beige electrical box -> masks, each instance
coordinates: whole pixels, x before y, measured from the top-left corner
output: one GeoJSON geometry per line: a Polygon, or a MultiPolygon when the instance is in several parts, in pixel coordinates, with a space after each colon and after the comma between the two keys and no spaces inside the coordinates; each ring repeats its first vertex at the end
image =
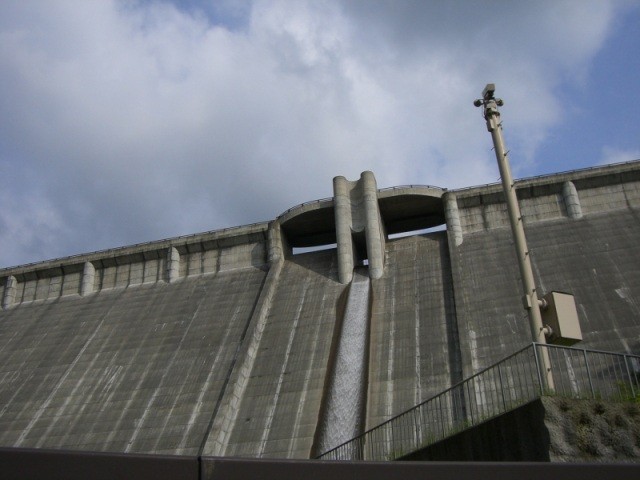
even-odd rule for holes
{"type": "Polygon", "coordinates": [[[541,310],[543,324],[548,326],[552,329],[552,333],[547,339],[548,343],[557,345],[570,346],[582,340],[582,335],[576,308],[574,297],[570,294],[559,292],[550,292],[542,298],[546,301],[547,307],[541,310]]]}

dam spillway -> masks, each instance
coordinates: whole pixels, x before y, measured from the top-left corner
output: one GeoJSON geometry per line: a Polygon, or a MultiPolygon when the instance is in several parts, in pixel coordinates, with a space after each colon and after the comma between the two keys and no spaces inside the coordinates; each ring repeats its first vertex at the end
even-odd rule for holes
{"type": "Polygon", "coordinates": [[[366,268],[356,268],[353,273],[346,306],[339,334],[336,339],[337,344],[330,370],[325,403],[318,427],[319,435],[315,450],[319,453],[327,451],[363,433],[365,416],[368,366],[368,341],[370,305],[370,281],[366,268]]]}
{"type": "MultiPolygon", "coordinates": [[[[369,173],[356,182],[337,181],[344,208],[337,209],[333,198],[296,206],[271,221],[0,270],[0,446],[166,454],[309,458],[322,435],[337,353],[353,282],[339,273],[375,259],[378,270],[369,279],[368,331],[363,349],[365,379],[353,382],[363,386],[360,428],[369,429],[530,343],[504,201],[498,184],[454,190],[423,186],[378,189],[369,173]],[[331,247],[299,254],[300,249],[322,245],[331,247]]],[[[640,301],[640,161],[520,180],[516,184],[538,284],[544,292],[555,290],[574,293],[586,348],[640,353],[640,301]]]]}

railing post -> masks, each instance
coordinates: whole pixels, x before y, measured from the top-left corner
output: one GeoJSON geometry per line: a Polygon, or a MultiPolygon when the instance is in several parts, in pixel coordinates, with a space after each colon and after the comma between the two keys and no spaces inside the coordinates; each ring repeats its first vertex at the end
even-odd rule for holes
{"type": "Polygon", "coordinates": [[[627,373],[628,379],[629,379],[629,383],[631,390],[632,399],[635,399],[635,393],[634,384],[629,367],[627,355],[626,354],[623,356],[627,373]]]}
{"type": "Polygon", "coordinates": [[[500,367],[500,363],[498,363],[497,366],[500,384],[501,393],[503,404],[503,408],[506,412],[506,402],[504,392],[504,388],[502,376],[500,367]]]}
{"type": "Polygon", "coordinates": [[[441,414],[438,416],[440,425],[439,424],[440,435],[440,439],[444,438],[444,433],[445,429],[444,422],[444,415],[442,415],[442,395],[438,396],[439,409],[438,409],[441,414]]]}
{"type": "Polygon", "coordinates": [[[537,348],[539,345],[535,343],[533,343],[533,348],[535,360],[536,368],[540,389],[540,396],[544,395],[544,384],[542,378],[542,374],[541,370],[540,363],[538,356],[537,348]]]}
{"type": "Polygon", "coordinates": [[[395,438],[393,430],[393,422],[386,423],[389,428],[391,441],[390,444],[391,448],[389,450],[387,455],[386,455],[388,459],[391,459],[392,454],[395,450],[396,449],[395,442],[395,438]]]}
{"type": "Polygon", "coordinates": [[[415,441],[416,441],[415,445],[420,446],[422,442],[421,440],[422,436],[422,429],[421,414],[422,412],[420,408],[415,408],[414,411],[415,441]]]}
{"type": "Polygon", "coordinates": [[[585,363],[585,367],[586,367],[589,384],[592,397],[593,398],[595,399],[595,393],[592,380],[589,366],[588,362],[588,358],[586,349],[583,349],[583,354],[585,363]]]}
{"type": "Polygon", "coordinates": [[[467,392],[468,400],[467,404],[469,405],[469,413],[471,421],[471,425],[475,425],[473,411],[475,403],[475,399],[472,400],[471,395],[469,392],[469,386],[471,382],[466,382],[466,388],[467,392]]]}

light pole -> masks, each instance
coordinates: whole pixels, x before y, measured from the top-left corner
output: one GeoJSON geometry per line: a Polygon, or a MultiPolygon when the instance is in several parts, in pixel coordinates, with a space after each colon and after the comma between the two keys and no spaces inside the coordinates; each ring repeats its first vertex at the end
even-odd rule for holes
{"type": "MultiPolygon", "coordinates": [[[[545,335],[547,331],[542,322],[541,307],[545,303],[538,297],[525,235],[522,216],[520,211],[509,163],[508,154],[505,147],[502,131],[502,126],[498,106],[503,106],[503,100],[494,98],[495,84],[488,84],[483,91],[483,98],[475,100],[474,105],[478,107],[483,106],[487,129],[491,133],[502,182],[513,237],[524,291],[524,305],[528,312],[532,340],[543,345],[547,343],[545,335]]],[[[554,386],[548,349],[542,347],[542,367],[545,373],[543,380],[547,389],[553,390],[554,386]]]]}

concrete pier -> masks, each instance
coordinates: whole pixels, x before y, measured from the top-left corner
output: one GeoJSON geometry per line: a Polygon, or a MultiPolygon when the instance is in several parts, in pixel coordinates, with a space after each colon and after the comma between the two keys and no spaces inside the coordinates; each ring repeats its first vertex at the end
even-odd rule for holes
{"type": "Polygon", "coordinates": [[[170,284],[175,281],[179,278],[180,268],[180,254],[176,247],[170,247],[167,253],[166,269],[167,273],[167,279],[170,284]]]}
{"type": "Polygon", "coordinates": [[[95,266],[90,262],[84,262],[80,292],[80,296],[85,296],[90,294],[94,292],[95,276],[95,266]]]}
{"type": "Polygon", "coordinates": [[[566,181],[563,185],[562,191],[568,217],[573,219],[577,219],[582,218],[582,209],[579,196],[574,183],[570,181],[566,181]]]}
{"type": "Polygon", "coordinates": [[[14,276],[8,276],[5,281],[4,294],[2,300],[2,308],[5,309],[9,308],[14,305],[16,294],[16,289],[17,281],[14,276]]]}
{"type": "Polygon", "coordinates": [[[459,213],[458,209],[457,198],[454,193],[447,193],[444,195],[445,209],[445,214],[447,229],[448,232],[453,241],[454,246],[460,246],[463,241],[463,236],[459,213]]]}
{"type": "Polygon", "coordinates": [[[344,284],[351,282],[354,266],[365,258],[368,262],[370,278],[376,279],[382,276],[384,269],[385,234],[378,204],[377,189],[375,178],[371,172],[362,172],[360,180],[351,182],[340,176],[334,178],[335,225],[339,264],[339,274],[340,282],[344,284]]]}

